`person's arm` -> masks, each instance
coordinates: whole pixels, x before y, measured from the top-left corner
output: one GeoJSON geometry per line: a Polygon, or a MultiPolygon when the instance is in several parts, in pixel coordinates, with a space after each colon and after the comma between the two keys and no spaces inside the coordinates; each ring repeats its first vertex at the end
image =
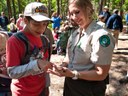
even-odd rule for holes
{"type": "Polygon", "coordinates": [[[34,75],[39,74],[45,71],[46,72],[48,68],[52,68],[52,63],[51,63],[47,61],[38,59],[34,60],[30,60],[27,64],[21,64],[21,60],[24,52],[25,50],[23,43],[18,41],[16,38],[16,37],[13,36],[9,38],[7,44],[6,56],[7,58],[6,57],[7,63],[6,62],[7,71],[8,73],[11,78],[20,78],[30,75],[34,75]]]}
{"type": "Polygon", "coordinates": [[[106,23],[106,28],[111,29],[112,29],[112,25],[113,21],[112,23],[112,17],[109,17],[109,18],[106,23]]]}
{"type": "Polygon", "coordinates": [[[97,80],[104,80],[107,76],[108,75],[111,64],[112,56],[115,43],[113,38],[111,34],[107,33],[107,34],[100,33],[98,32],[102,32],[105,30],[103,29],[99,29],[101,30],[97,30],[97,31],[94,35],[94,36],[91,41],[92,46],[92,50],[90,59],[92,63],[93,63],[95,68],[91,70],[87,71],[80,71],[80,76],[79,78],[87,80],[92,80],[90,81],[97,80]],[[96,34],[97,36],[97,37],[95,36],[96,34]]]}
{"type": "Polygon", "coordinates": [[[79,78],[82,79],[92,81],[97,81],[100,80],[98,81],[104,80],[107,76],[110,68],[110,64],[108,65],[99,65],[97,63],[94,70],[86,71],[80,71],[79,74],[79,78]]]}
{"type": "MultiPolygon", "coordinates": [[[[96,64],[95,69],[87,71],[77,71],[78,73],[78,78],[81,79],[91,81],[99,81],[104,80],[107,76],[110,68],[110,64],[108,65],[102,65],[96,64]]],[[[59,66],[55,66],[55,71],[50,72],[54,74],[56,74],[54,75],[69,77],[73,78],[75,74],[74,75],[74,70],[69,70],[68,68],[59,66]]]]}
{"type": "Polygon", "coordinates": [[[37,64],[37,60],[33,60],[35,61],[31,61],[27,64],[17,66],[7,67],[7,71],[9,75],[9,77],[15,79],[13,78],[17,79],[15,78],[21,78],[29,75],[33,75],[37,73],[41,73],[42,71],[38,68],[37,64]]]}
{"type": "Polygon", "coordinates": [[[39,74],[47,71],[48,68],[51,68],[52,70],[52,63],[48,62],[49,61],[39,60],[32,60],[34,61],[30,61],[29,63],[22,65],[17,66],[7,67],[7,71],[9,75],[9,77],[14,79],[19,78],[26,77],[26,76],[39,74]]]}

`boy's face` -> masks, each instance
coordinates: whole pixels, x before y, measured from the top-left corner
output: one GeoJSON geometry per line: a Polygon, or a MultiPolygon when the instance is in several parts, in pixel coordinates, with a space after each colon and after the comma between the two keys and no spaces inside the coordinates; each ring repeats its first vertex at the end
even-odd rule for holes
{"type": "Polygon", "coordinates": [[[26,26],[29,30],[30,32],[30,33],[34,35],[35,36],[40,36],[40,34],[42,34],[45,30],[48,24],[48,21],[44,21],[38,22],[32,19],[28,21],[27,19],[26,26]]]}

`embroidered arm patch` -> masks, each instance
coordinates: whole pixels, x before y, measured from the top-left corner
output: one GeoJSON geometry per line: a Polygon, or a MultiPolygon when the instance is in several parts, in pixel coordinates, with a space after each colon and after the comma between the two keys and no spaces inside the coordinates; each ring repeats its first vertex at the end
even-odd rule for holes
{"type": "Polygon", "coordinates": [[[101,36],[99,39],[100,45],[104,47],[108,47],[110,44],[110,40],[109,36],[105,35],[101,36]]]}

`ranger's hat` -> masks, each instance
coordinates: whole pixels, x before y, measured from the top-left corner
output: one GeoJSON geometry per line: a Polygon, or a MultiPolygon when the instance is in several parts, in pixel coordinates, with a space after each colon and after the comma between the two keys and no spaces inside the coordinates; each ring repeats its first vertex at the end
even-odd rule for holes
{"type": "Polygon", "coordinates": [[[25,8],[24,12],[24,16],[29,16],[36,21],[39,21],[37,22],[42,21],[53,21],[48,17],[47,10],[46,6],[39,2],[31,2],[33,3],[29,3],[25,8]]]}

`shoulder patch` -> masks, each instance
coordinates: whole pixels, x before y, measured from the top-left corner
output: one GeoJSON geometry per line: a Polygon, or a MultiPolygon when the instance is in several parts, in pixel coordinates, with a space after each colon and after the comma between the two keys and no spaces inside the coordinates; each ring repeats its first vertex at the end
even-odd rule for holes
{"type": "Polygon", "coordinates": [[[100,45],[104,47],[108,47],[110,44],[110,40],[109,36],[105,35],[101,36],[99,39],[100,45]]]}

